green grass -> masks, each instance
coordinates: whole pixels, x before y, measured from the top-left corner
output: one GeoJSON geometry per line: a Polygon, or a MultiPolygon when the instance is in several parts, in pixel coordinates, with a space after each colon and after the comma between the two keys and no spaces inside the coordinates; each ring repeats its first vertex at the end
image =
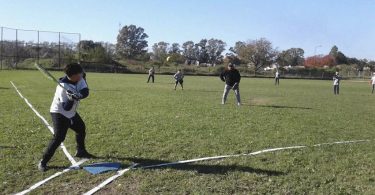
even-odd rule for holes
{"type": "MultiPolygon", "coordinates": [[[[236,107],[232,92],[226,106],[220,105],[223,84],[217,77],[185,77],[185,90],[174,91],[171,76],[156,76],[156,84],[146,84],[146,75],[102,74],[88,73],[88,81],[91,92],[89,98],[81,102],[79,111],[87,126],[87,148],[94,154],[103,158],[91,162],[108,161],[121,162],[125,168],[132,162],[148,163],[169,162],[194,158],[255,151],[267,148],[301,145],[307,145],[345,140],[375,139],[374,122],[375,96],[370,95],[368,83],[342,81],[340,97],[332,95],[331,81],[291,80],[281,80],[281,87],[275,88],[271,79],[243,79],[241,83],[241,94],[244,104],[241,108],[236,107]]],[[[157,169],[130,171],[103,189],[99,194],[213,194],[373,194],[375,190],[375,141],[364,143],[328,146],[263,154],[256,156],[225,159],[157,169]]],[[[20,191],[60,170],[64,167],[69,166],[69,162],[59,148],[49,165],[56,167],[44,173],[37,172],[36,165],[51,136],[49,131],[11,87],[9,81],[12,80],[40,113],[50,121],[49,108],[56,85],[36,71],[0,71],[0,194],[7,194],[20,191]]],[[[68,172],[37,189],[31,194],[55,193],[78,194],[89,190],[115,173],[108,173],[95,176],[81,170],[68,172]]],[[[71,154],[75,152],[74,133],[70,131],[65,143],[71,154]]],[[[55,72],[56,77],[62,73],[55,72]]]]}

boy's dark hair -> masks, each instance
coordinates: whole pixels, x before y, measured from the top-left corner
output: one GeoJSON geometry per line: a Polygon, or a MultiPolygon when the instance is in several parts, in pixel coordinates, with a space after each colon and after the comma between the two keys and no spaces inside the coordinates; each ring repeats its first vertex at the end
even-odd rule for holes
{"type": "Polygon", "coordinates": [[[71,64],[67,64],[64,69],[65,74],[69,77],[71,77],[73,75],[83,73],[83,70],[81,66],[77,63],[69,63],[71,64]]]}

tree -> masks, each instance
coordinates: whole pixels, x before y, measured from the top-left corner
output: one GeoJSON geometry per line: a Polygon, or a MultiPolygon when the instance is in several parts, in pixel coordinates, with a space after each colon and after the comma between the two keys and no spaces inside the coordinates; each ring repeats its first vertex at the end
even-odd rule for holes
{"type": "Polygon", "coordinates": [[[337,46],[335,44],[331,49],[330,53],[328,54],[336,58],[338,54],[339,51],[337,46]]]}
{"type": "Polygon", "coordinates": [[[197,52],[194,50],[196,50],[195,45],[193,41],[188,41],[184,43],[183,42],[182,49],[182,54],[185,58],[187,62],[187,64],[191,64],[193,62],[191,61],[197,60],[196,55],[197,52]]]}
{"type": "Polygon", "coordinates": [[[163,42],[155,43],[152,48],[153,52],[152,59],[161,62],[164,62],[166,59],[168,55],[168,49],[169,43],[168,43],[161,41],[163,42]]]}
{"type": "Polygon", "coordinates": [[[211,39],[207,41],[209,42],[208,43],[206,47],[208,56],[208,62],[215,66],[217,63],[221,63],[223,59],[223,57],[222,52],[226,50],[225,49],[226,44],[224,41],[217,39],[211,39]]]}
{"type": "Polygon", "coordinates": [[[209,57],[208,51],[207,48],[208,44],[208,40],[206,39],[202,39],[199,43],[195,44],[195,53],[196,57],[200,64],[201,63],[208,63],[209,57]]]}
{"type": "Polygon", "coordinates": [[[169,54],[180,54],[181,53],[180,44],[176,43],[173,43],[170,48],[169,50],[169,54]]]}
{"type": "Polygon", "coordinates": [[[335,59],[334,57],[330,55],[325,55],[327,56],[315,56],[309,57],[305,59],[304,66],[310,68],[322,67],[327,66],[331,67],[336,65],[335,59]]]}
{"type": "Polygon", "coordinates": [[[233,52],[242,60],[255,66],[255,70],[257,71],[263,67],[269,65],[270,65],[275,61],[275,57],[276,57],[278,53],[276,49],[274,49],[271,42],[264,38],[260,38],[262,39],[253,40],[246,42],[237,42],[234,47],[230,49],[233,52]]]}
{"type": "Polygon", "coordinates": [[[368,67],[369,67],[371,71],[375,71],[375,61],[371,61],[369,62],[368,63],[368,67]]]}
{"type": "Polygon", "coordinates": [[[227,63],[236,64],[234,65],[239,65],[243,62],[239,59],[239,57],[233,53],[226,53],[223,62],[227,64],[227,63]]]}
{"type": "Polygon", "coordinates": [[[145,39],[149,36],[145,33],[143,28],[135,26],[136,25],[130,25],[128,26],[124,26],[120,31],[117,37],[116,51],[118,55],[124,58],[133,59],[139,55],[145,54],[147,52],[146,48],[148,47],[148,43],[145,39]]]}
{"type": "Polygon", "coordinates": [[[78,43],[78,47],[80,48],[81,54],[81,58],[83,61],[96,62],[109,62],[110,58],[106,50],[103,46],[102,43],[91,41],[93,40],[83,40],[78,43]]]}
{"type": "Polygon", "coordinates": [[[279,65],[284,66],[292,66],[303,65],[304,59],[304,50],[300,48],[292,48],[287,50],[286,50],[279,53],[276,60],[279,65]]]}
{"type": "Polygon", "coordinates": [[[340,51],[339,50],[337,46],[335,45],[334,45],[331,50],[329,54],[331,56],[335,58],[336,65],[337,64],[347,64],[348,62],[348,58],[340,51]]]}

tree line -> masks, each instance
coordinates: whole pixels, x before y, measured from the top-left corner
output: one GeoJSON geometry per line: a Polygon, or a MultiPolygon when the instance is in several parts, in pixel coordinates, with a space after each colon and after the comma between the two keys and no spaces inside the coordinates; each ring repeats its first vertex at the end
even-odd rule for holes
{"type": "Polygon", "coordinates": [[[146,62],[150,61],[161,66],[163,65],[178,64],[209,66],[216,66],[217,64],[232,63],[241,66],[252,66],[255,71],[260,71],[265,67],[275,65],[282,67],[291,67],[302,66],[308,68],[314,68],[333,67],[340,64],[347,65],[351,65],[355,64],[358,70],[363,70],[364,67],[368,67],[374,70],[375,62],[370,60],[347,57],[343,52],[339,51],[338,46],[333,46],[329,54],[307,57],[305,59],[305,51],[301,48],[292,48],[280,51],[273,46],[272,42],[264,38],[252,40],[235,42],[235,45],[226,50],[227,44],[222,40],[213,38],[207,39],[202,39],[198,42],[194,42],[190,40],[181,44],[177,43],[169,43],[162,41],[153,44],[150,48],[147,39],[149,36],[142,27],[134,25],[125,25],[120,30],[118,34],[116,43],[98,42],[91,40],[81,40],[77,45],[63,43],[63,45],[55,43],[43,42],[37,48],[35,43],[21,41],[15,46],[14,42],[8,41],[2,41],[1,55],[6,57],[15,56],[19,60],[36,57],[53,59],[56,64],[60,58],[73,60],[78,59],[85,62],[104,63],[111,63],[118,62],[122,60],[134,60],[146,62]]]}

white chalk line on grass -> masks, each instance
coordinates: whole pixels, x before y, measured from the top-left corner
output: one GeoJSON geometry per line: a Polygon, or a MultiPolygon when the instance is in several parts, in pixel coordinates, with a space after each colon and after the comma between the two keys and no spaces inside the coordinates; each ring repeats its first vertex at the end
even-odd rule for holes
{"type": "Polygon", "coordinates": [[[114,175],[110,177],[101,183],[97,186],[85,193],[83,194],[86,195],[91,195],[95,193],[104,187],[108,184],[112,182],[114,180],[121,176],[132,169],[139,164],[136,163],[132,165],[125,169],[120,170],[114,175]]]}
{"type": "MultiPolygon", "coordinates": [[[[54,134],[54,132],[53,127],[49,125],[48,121],[35,109],[32,105],[21,93],[16,86],[11,80],[10,82],[16,91],[19,95],[33,111],[43,122],[47,128],[51,131],[52,134],[54,134]]],[[[72,165],[77,164],[77,163],[70,153],[68,151],[63,143],[62,142],[60,146],[63,151],[71,163],[72,165]]]]}
{"type": "Polygon", "coordinates": [[[175,165],[181,164],[185,164],[189,163],[196,162],[211,160],[216,160],[220,159],[233,157],[248,156],[252,156],[264,153],[272,152],[277,151],[284,150],[297,149],[304,148],[307,146],[290,146],[292,147],[275,148],[267,149],[254,152],[250,153],[240,154],[228,155],[209,157],[199,158],[187,160],[179,161],[175,162],[165,163],[154,165],[152,165],[140,167],[137,169],[144,168],[142,169],[161,167],[175,165]]]}
{"type": "Polygon", "coordinates": [[[21,192],[17,193],[14,194],[16,195],[23,195],[28,193],[37,188],[41,186],[47,182],[63,174],[72,170],[78,169],[80,165],[89,160],[87,159],[83,159],[74,164],[67,168],[61,171],[57,172],[49,177],[38,182],[33,185],[27,189],[21,192]]]}
{"type": "MultiPolygon", "coordinates": [[[[217,160],[221,159],[234,157],[249,156],[253,156],[261,154],[266,153],[285,150],[300,149],[311,147],[309,146],[301,145],[302,146],[297,146],[283,147],[266,149],[250,153],[227,155],[208,157],[199,158],[187,160],[177,161],[176,162],[164,163],[154,165],[142,166],[137,168],[133,167],[130,167],[126,169],[122,170],[123,171],[121,174],[117,174],[109,178],[91,190],[85,193],[85,195],[91,195],[95,193],[105,186],[106,185],[110,183],[122,175],[126,172],[131,170],[132,169],[144,169],[162,167],[184,164],[203,161],[213,160],[217,160]]],[[[328,143],[316,144],[312,146],[313,147],[318,147],[327,145],[342,144],[358,143],[363,142],[369,142],[373,140],[356,140],[354,141],[343,141],[328,143]]]]}

